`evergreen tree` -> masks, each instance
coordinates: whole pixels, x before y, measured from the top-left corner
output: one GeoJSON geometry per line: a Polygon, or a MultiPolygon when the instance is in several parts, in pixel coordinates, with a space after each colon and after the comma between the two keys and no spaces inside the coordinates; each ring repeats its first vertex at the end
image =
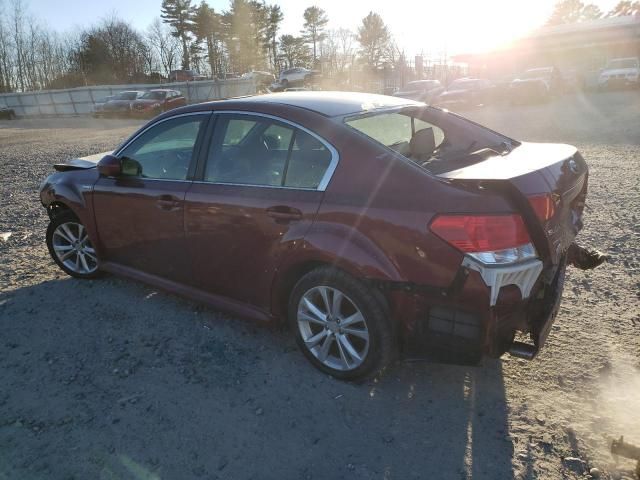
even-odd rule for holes
{"type": "Polygon", "coordinates": [[[310,54],[308,46],[307,46],[304,38],[290,35],[282,35],[280,38],[280,56],[284,63],[284,68],[289,68],[301,66],[306,66],[310,60],[310,54]]]}
{"type": "Polygon", "coordinates": [[[640,15],[640,0],[620,0],[616,5],[607,15],[607,17],[627,16],[640,15]]]}
{"type": "Polygon", "coordinates": [[[279,5],[272,5],[268,7],[268,17],[266,30],[266,34],[272,67],[274,72],[278,71],[277,33],[284,16],[279,5]]]}
{"type": "Polygon", "coordinates": [[[196,11],[194,18],[194,28],[193,32],[196,37],[197,43],[204,42],[206,46],[207,58],[212,75],[216,76],[224,72],[223,51],[223,39],[222,24],[220,16],[215,12],[213,8],[209,7],[206,2],[203,0],[196,11]]]}
{"type": "Polygon", "coordinates": [[[552,14],[547,23],[550,26],[555,25],[568,24],[597,19],[602,17],[602,13],[596,5],[590,4],[586,4],[580,0],[561,0],[556,3],[552,14]]]}
{"type": "Polygon", "coordinates": [[[326,36],[324,32],[329,20],[324,10],[316,6],[311,6],[306,9],[303,14],[304,22],[302,32],[305,40],[313,45],[313,61],[316,62],[317,58],[317,43],[322,41],[326,36]]]}
{"type": "Polygon", "coordinates": [[[370,12],[362,21],[357,33],[357,40],[361,46],[361,57],[365,64],[372,68],[377,68],[381,65],[382,60],[390,45],[391,36],[387,27],[379,14],[370,12]]]}
{"type": "Polygon", "coordinates": [[[190,69],[190,48],[189,44],[191,40],[191,33],[194,28],[194,23],[193,18],[195,14],[195,7],[191,5],[191,0],[163,0],[161,10],[161,18],[173,28],[172,35],[181,40],[183,53],[182,69],[190,69]]]}

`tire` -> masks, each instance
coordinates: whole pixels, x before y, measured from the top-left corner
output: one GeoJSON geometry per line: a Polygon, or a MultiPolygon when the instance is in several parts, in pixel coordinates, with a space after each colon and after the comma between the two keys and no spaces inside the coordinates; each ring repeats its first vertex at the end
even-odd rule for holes
{"type": "Polygon", "coordinates": [[[95,278],[100,275],[99,266],[99,261],[84,227],[76,216],[70,210],[64,210],[52,218],[46,231],[46,241],[49,252],[54,261],[64,272],[73,277],[84,279],[95,278]]]}
{"type": "Polygon", "coordinates": [[[284,79],[280,82],[283,89],[285,89],[289,87],[289,83],[288,79],[284,79]]]}
{"type": "Polygon", "coordinates": [[[312,271],[301,278],[294,287],[289,299],[288,316],[289,323],[299,348],[311,363],[321,371],[341,380],[364,379],[384,369],[391,361],[395,353],[392,326],[389,321],[384,297],[376,290],[369,287],[343,272],[329,267],[323,267],[312,271]],[[325,305],[335,305],[336,298],[340,299],[335,307],[326,308],[325,305]],[[323,312],[330,314],[322,320],[323,312]],[[315,309],[309,308],[310,303],[315,309]]]}

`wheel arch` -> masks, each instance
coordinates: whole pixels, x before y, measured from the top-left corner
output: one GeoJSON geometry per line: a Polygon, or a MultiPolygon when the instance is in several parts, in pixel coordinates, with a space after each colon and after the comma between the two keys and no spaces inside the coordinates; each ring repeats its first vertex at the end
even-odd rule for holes
{"type": "MultiPolygon", "coordinates": [[[[357,280],[365,281],[376,278],[369,275],[367,269],[362,266],[350,261],[347,257],[335,257],[319,254],[294,261],[288,261],[281,264],[272,284],[271,295],[271,314],[281,322],[286,322],[289,298],[296,283],[306,274],[318,268],[329,267],[343,272],[357,280]]],[[[390,312],[391,299],[371,284],[369,287],[376,295],[386,310],[390,312]]],[[[392,279],[388,276],[381,275],[377,280],[392,279]]]]}

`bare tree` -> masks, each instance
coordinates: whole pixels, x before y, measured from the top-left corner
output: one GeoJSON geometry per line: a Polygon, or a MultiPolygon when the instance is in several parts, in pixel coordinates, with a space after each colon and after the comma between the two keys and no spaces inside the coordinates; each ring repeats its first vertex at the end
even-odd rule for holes
{"type": "MultiPolygon", "coordinates": [[[[8,92],[13,90],[13,64],[11,39],[9,29],[9,25],[7,24],[4,16],[0,16],[0,92],[8,92]]],[[[5,5],[0,1],[0,11],[5,11],[5,5]]]]}
{"type": "Polygon", "coordinates": [[[158,17],[149,25],[146,35],[146,41],[149,45],[160,63],[162,72],[167,75],[178,66],[180,51],[180,40],[171,34],[170,29],[158,17]]]}

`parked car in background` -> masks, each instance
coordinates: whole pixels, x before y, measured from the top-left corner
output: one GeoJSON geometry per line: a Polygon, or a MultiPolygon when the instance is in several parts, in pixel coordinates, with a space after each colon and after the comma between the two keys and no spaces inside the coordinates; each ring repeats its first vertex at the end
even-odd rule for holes
{"type": "Polygon", "coordinates": [[[100,98],[94,102],[93,109],[92,113],[94,117],[99,117],[103,115],[103,108],[106,103],[115,98],[112,94],[111,96],[108,96],[100,98]]]}
{"type": "Polygon", "coordinates": [[[11,120],[15,119],[16,117],[15,111],[11,108],[7,107],[0,107],[0,119],[4,119],[11,120]]]}
{"type": "Polygon", "coordinates": [[[636,87],[640,86],[640,59],[636,57],[630,57],[626,58],[618,58],[611,60],[601,72],[598,78],[598,87],[602,89],[626,87],[636,87]]]}
{"type": "Polygon", "coordinates": [[[172,70],[169,75],[169,81],[172,82],[193,81],[206,80],[207,78],[206,76],[201,74],[194,70],[172,70]]]}
{"type": "Polygon", "coordinates": [[[490,81],[485,79],[471,78],[461,78],[453,81],[446,90],[436,97],[432,104],[444,108],[467,107],[474,107],[483,105],[493,102],[496,98],[496,86],[490,81]]]}
{"type": "Polygon", "coordinates": [[[50,217],[45,240],[52,258],[63,271],[77,278],[91,278],[104,271],[133,278],[263,323],[287,321],[303,354],[321,371],[342,379],[363,377],[382,369],[401,351],[412,357],[440,355],[477,362],[485,355],[497,358],[506,352],[531,360],[543,345],[559,310],[569,247],[582,226],[589,168],[574,146],[520,142],[448,112],[403,98],[347,92],[287,92],[190,105],[158,116],[98,162],[100,154],[55,165],[56,171],[40,185],[40,200],[50,217]]]}
{"type": "Polygon", "coordinates": [[[131,107],[133,102],[144,94],[144,91],[124,91],[115,95],[102,106],[102,116],[128,116],[131,112],[131,107]]]}
{"type": "Polygon", "coordinates": [[[393,96],[429,103],[431,102],[444,91],[444,88],[438,80],[415,80],[407,83],[405,87],[399,91],[394,93],[393,96]]]}
{"type": "Polygon", "coordinates": [[[240,78],[245,79],[253,80],[257,86],[262,87],[267,87],[276,81],[275,75],[269,72],[261,71],[251,71],[243,74],[240,78]]]}
{"type": "Polygon", "coordinates": [[[132,102],[131,114],[135,116],[143,116],[145,117],[154,116],[169,110],[186,105],[186,99],[179,91],[167,89],[154,89],[146,92],[136,100],[132,102]]]}
{"type": "Polygon", "coordinates": [[[290,86],[299,86],[307,84],[311,82],[318,72],[302,67],[297,67],[284,70],[279,74],[279,84],[284,90],[290,86]]]}
{"type": "Polygon", "coordinates": [[[241,75],[237,73],[231,72],[225,72],[227,73],[222,73],[218,74],[216,78],[220,80],[225,80],[241,78],[241,75]]]}
{"type": "Polygon", "coordinates": [[[515,78],[509,85],[509,98],[514,103],[522,103],[546,101],[553,95],[563,92],[563,80],[558,70],[554,67],[542,67],[527,70],[515,78]]]}

